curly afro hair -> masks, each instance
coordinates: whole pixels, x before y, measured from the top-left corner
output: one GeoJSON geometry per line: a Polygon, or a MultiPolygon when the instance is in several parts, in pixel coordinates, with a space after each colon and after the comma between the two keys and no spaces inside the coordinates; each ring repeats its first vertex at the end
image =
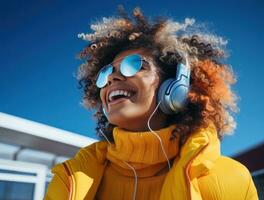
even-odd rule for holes
{"type": "Polygon", "coordinates": [[[122,51],[129,49],[144,48],[150,50],[154,60],[160,70],[164,72],[167,77],[171,77],[171,65],[177,65],[182,59],[181,52],[187,53],[191,69],[191,85],[185,109],[176,114],[171,116],[169,124],[176,124],[176,128],[172,134],[172,139],[179,134],[183,143],[190,134],[199,128],[205,127],[212,123],[215,125],[220,139],[224,135],[232,132],[235,127],[235,122],[231,114],[237,111],[236,101],[237,97],[231,89],[231,85],[235,83],[235,77],[229,65],[223,63],[223,59],[227,57],[225,49],[227,42],[220,37],[202,30],[202,26],[196,24],[194,19],[186,18],[183,23],[178,22],[162,17],[158,17],[153,20],[146,18],[142,13],[139,8],[135,8],[131,15],[127,14],[124,9],[120,6],[118,15],[114,17],[104,18],[102,20],[91,25],[92,33],[88,34],[81,33],[77,36],[90,43],[79,53],[79,57],[85,61],[79,68],[78,73],[78,79],[80,84],[84,91],[83,103],[87,108],[91,108],[97,110],[94,115],[97,120],[97,125],[96,130],[98,135],[102,137],[100,129],[106,134],[109,139],[112,139],[112,130],[114,125],[109,123],[102,111],[102,106],[99,93],[100,91],[95,84],[97,74],[101,67],[112,62],[115,56],[122,51]]]}

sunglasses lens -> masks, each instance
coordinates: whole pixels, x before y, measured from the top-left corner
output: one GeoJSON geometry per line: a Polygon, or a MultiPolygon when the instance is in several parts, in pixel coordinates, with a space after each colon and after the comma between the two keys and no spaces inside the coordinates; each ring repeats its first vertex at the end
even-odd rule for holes
{"type": "Polygon", "coordinates": [[[99,73],[98,74],[97,80],[96,81],[96,85],[98,88],[102,88],[103,87],[107,84],[108,78],[108,77],[113,71],[113,67],[110,65],[103,67],[99,73]]]}
{"type": "MultiPolygon", "coordinates": [[[[121,62],[120,66],[120,70],[121,74],[127,77],[129,77],[133,76],[141,69],[142,63],[142,59],[140,55],[136,54],[131,54],[133,55],[126,56],[121,62]]],[[[96,86],[99,88],[103,88],[107,83],[108,79],[108,76],[113,73],[113,67],[111,64],[104,67],[99,71],[96,82],[96,86]]]]}
{"type": "Polygon", "coordinates": [[[137,54],[133,54],[128,56],[123,59],[120,65],[120,70],[123,75],[127,77],[129,77],[133,76],[141,69],[142,61],[141,56],[137,54]]]}

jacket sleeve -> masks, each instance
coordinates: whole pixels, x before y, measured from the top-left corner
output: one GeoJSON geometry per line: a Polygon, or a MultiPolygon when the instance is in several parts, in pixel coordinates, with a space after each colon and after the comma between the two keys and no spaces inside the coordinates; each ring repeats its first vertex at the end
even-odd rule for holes
{"type": "Polygon", "coordinates": [[[65,200],[69,199],[69,191],[70,185],[69,183],[67,174],[63,166],[63,164],[57,164],[52,170],[52,172],[54,175],[50,183],[49,184],[44,200],[65,200]]]}
{"type": "Polygon", "coordinates": [[[245,200],[258,200],[258,197],[256,188],[252,179],[250,175],[250,179],[248,188],[245,200]]]}

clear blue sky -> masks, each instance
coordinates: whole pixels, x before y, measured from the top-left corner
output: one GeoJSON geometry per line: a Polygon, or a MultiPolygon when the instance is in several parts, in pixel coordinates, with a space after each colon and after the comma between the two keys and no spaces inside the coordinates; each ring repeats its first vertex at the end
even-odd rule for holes
{"type": "Polygon", "coordinates": [[[109,1],[90,1],[53,1],[49,0],[45,1],[6,1],[1,0],[0,5],[0,55],[1,59],[0,70],[0,111],[92,137],[95,137],[94,132],[95,123],[92,118],[92,111],[86,110],[80,106],[81,96],[81,91],[77,89],[77,82],[74,75],[78,66],[81,62],[75,58],[76,54],[87,44],[78,38],[76,34],[88,31],[90,22],[105,16],[110,16],[115,13],[118,4],[123,4],[129,11],[136,6],[140,6],[145,14],[153,16],[162,15],[175,18],[177,20],[182,20],[186,17],[193,17],[199,22],[205,22],[213,32],[223,36],[229,41],[228,50],[229,48],[231,56],[228,61],[232,66],[237,75],[238,81],[234,89],[240,97],[239,105],[240,111],[236,117],[238,125],[234,135],[226,137],[222,144],[222,152],[226,155],[231,155],[264,141],[264,108],[263,104],[264,94],[263,85],[264,75],[263,56],[264,36],[264,4],[262,0],[240,1],[213,1],[209,0],[201,1],[171,1],[167,0],[153,1],[140,0],[120,1],[115,0],[109,1]]]}

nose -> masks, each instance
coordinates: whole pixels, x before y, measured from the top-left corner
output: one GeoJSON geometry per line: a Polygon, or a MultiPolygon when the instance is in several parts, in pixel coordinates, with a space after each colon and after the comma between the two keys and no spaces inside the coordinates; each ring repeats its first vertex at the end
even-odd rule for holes
{"type": "Polygon", "coordinates": [[[114,68],[114,72],[108,76],[108,80],[107,85],[109,85],[114,84],[112,83],[118,81],[122,81],[126,80],[126,77],[121,74],[119,70],[116,70],[116,68],[114,68]]]}

